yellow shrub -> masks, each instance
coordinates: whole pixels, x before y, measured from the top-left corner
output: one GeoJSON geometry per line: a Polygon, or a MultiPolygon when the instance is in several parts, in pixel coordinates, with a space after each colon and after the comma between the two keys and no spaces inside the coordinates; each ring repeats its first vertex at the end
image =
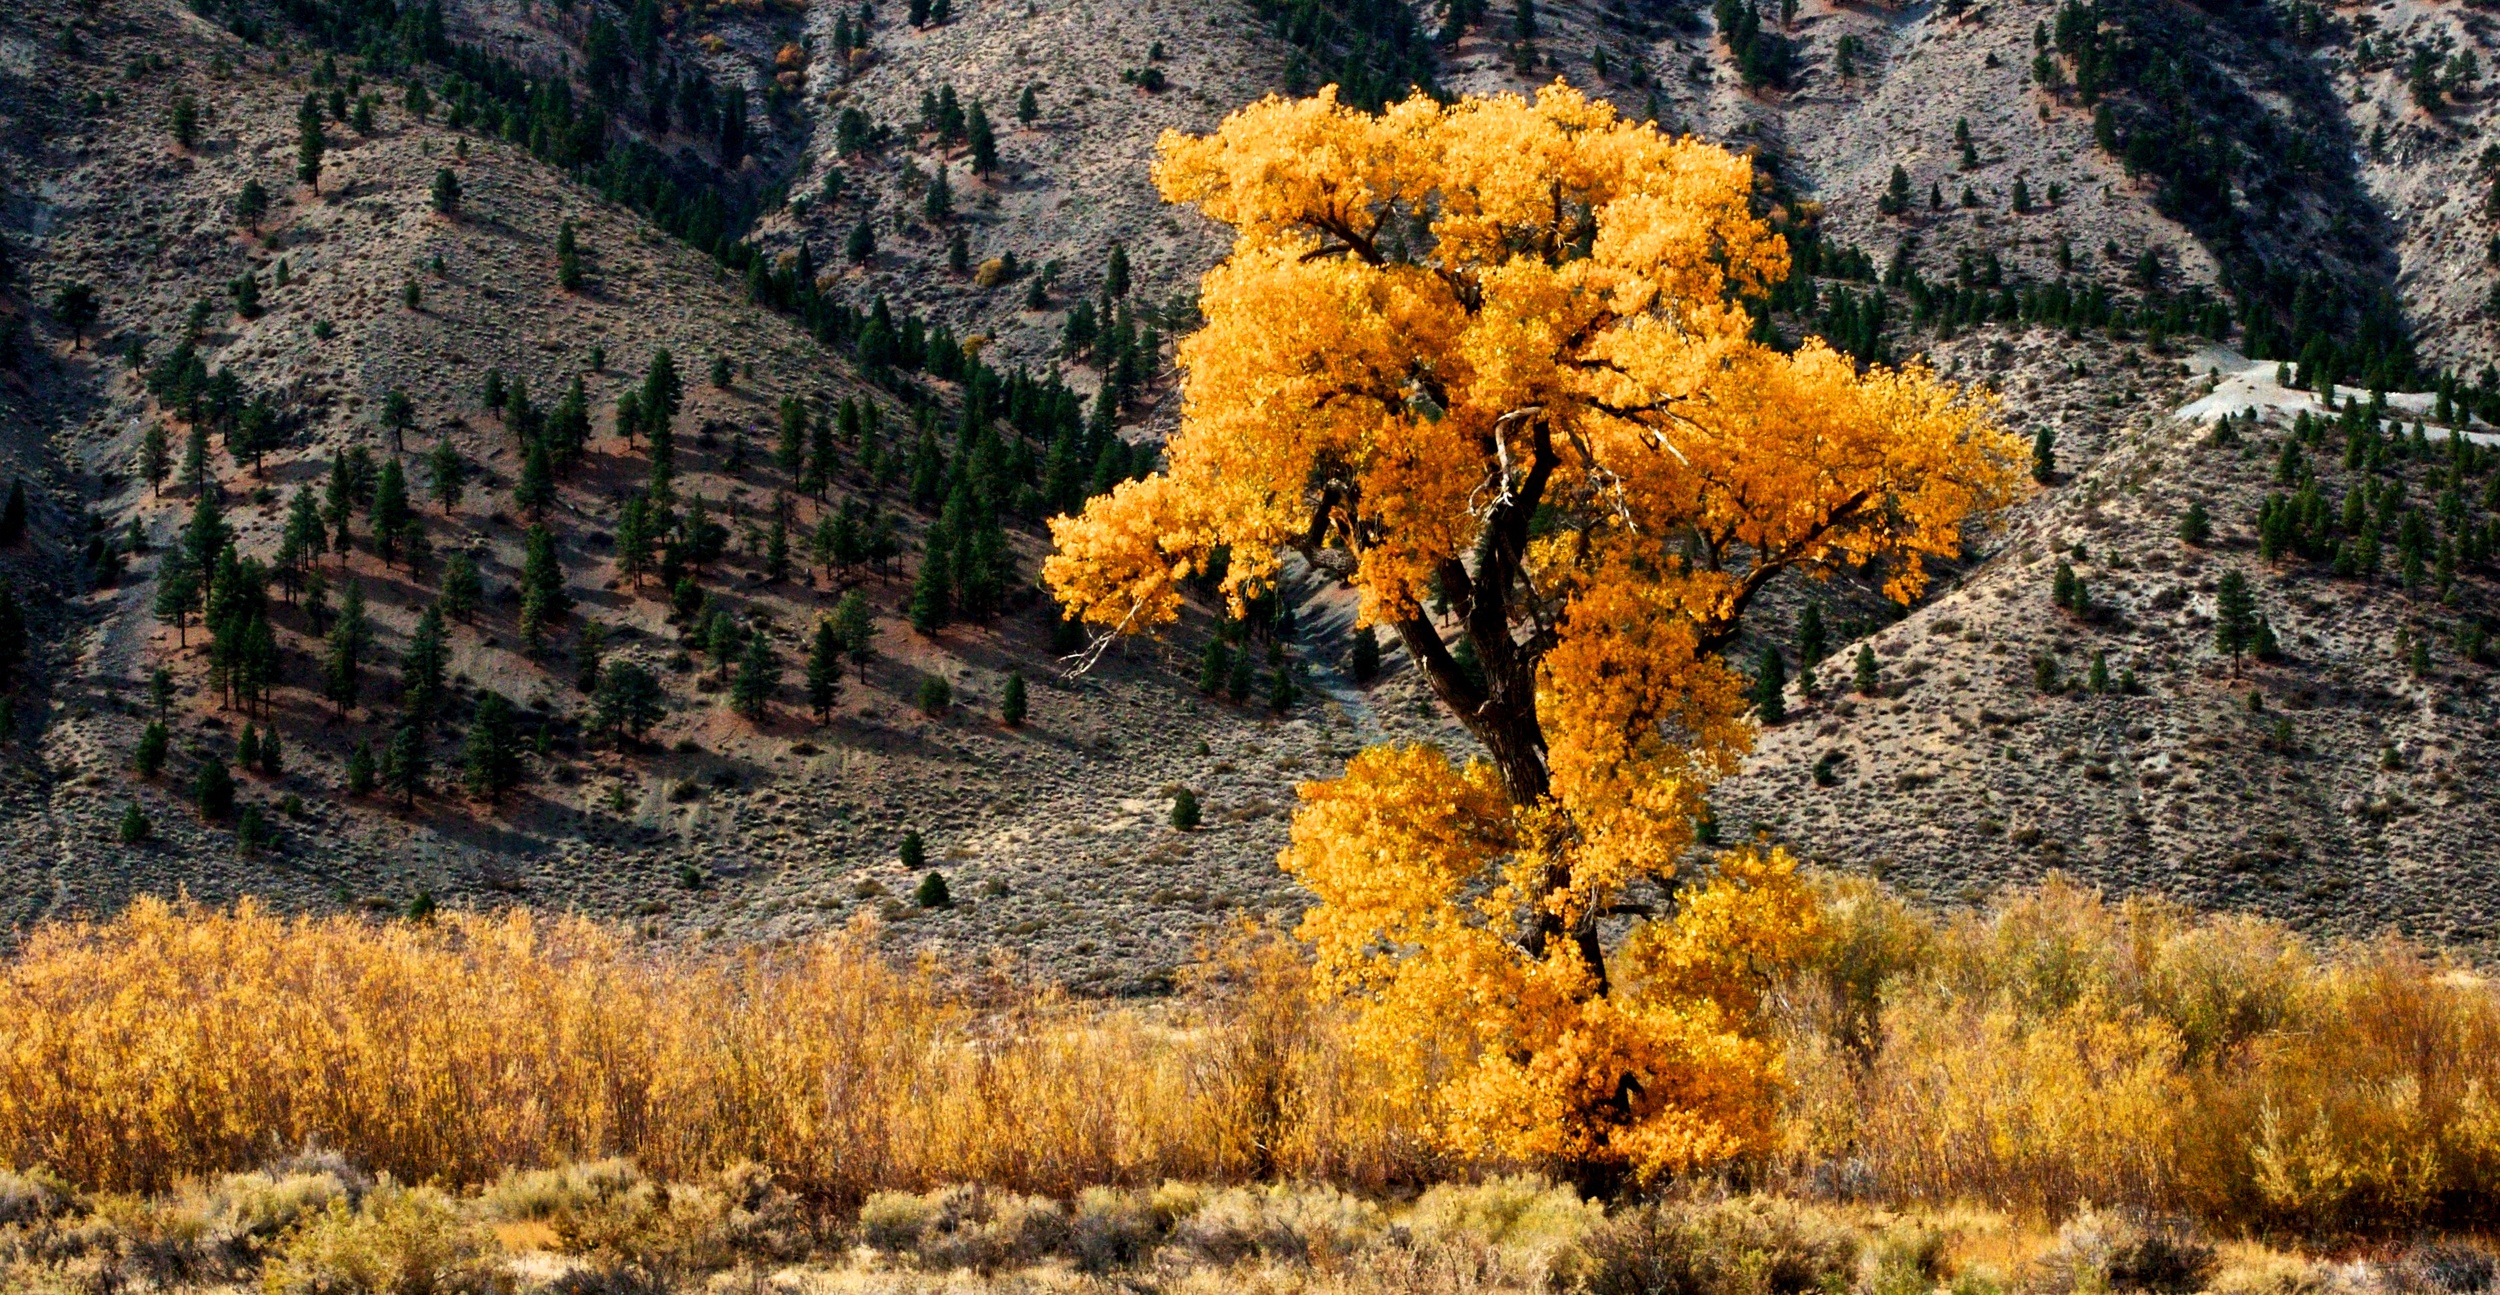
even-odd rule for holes
{"type": "Polygon", "coordinates": [[[252,1167],[274,1146],[320,1145],[401,1179],[489,1183],[512,1168],[625,1155],[653,1178],[690,1182],[743,1160],[763,1160],[795,1191],[837,1201],[967,1180],[1068,1198],[1087,1185],[1313,1174],[1374,1186],[1417,1177],[1417,1136],[1362,1077],[1304,991],[1306,973],[1288,949],[1242,955],[1243,979],[1205,995],[1206,1017],[1076,1005],[1037,990],[998,1010],[973,1011],[926,970],[895,969],[859,931],[793,949],[717,956],[652,952],[589,920],[444,914],[431,924],[372,924],[353,918],[283,920],[249,904],[215,913],[143,901],[109,924],[44,927],[0,976],[0,1162],[49,1166],[88,1188],[163,1191],[178,1179],[252,1167]]]}
{"type": "Polygon", "coordinates": [[[1811,966],[1780,993],[1790,1079],[1782,1153],[1786,1172],[1896,1199],[1981,1201],[2059,1216],[2088,1203],[2188,1211],[2217,1222],[2321,1232],[2394,1231],[2485,1216],[2500,1200],[2500,994],[2393,942],[2320,953],[2280,924],[2242,915],[2199,916],[2158,900],[2108,904],[2090,890],[2057,880],[1942,920],[1910,910],[1868,883],[1826,883],[1826,935],[1811,966]]]}

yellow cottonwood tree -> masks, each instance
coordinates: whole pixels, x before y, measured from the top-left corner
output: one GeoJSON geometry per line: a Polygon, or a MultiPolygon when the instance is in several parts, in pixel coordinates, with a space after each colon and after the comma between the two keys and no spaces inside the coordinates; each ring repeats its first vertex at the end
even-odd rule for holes
{"type": "Polygon", "coordinates": [[[1529,100],[1507,95],[1442,104],[1420,96],[1370,115],[1318,97],[1253,104],[1204,137],[1166,134],[1155,176],[1164,196],[1235,228],[1233,252],[1203,279],[1204,327],[1178,345],[1186,405],[1165,469],[1057,520],[1046,576],[1071,615],[1116,632],[1146,631],[1178,615],[1183,583],[1224,554],[1222,589],[1236,604],[1273,582],[1288,552],[1359,589],[1364,621],[1388,626],[1486,754],[1463,765],[1426,746],[1367,750],[1337,780],[1307,784],[1283,864],[1319,897],[1304,927],[1326,984],[1360,1004],[1367,1035],[1458,1149],[1651,1175],[1713,1162],[1766,1145],[1778,1060],[1750,1025],[1755,988],[1810,935],[1815,913],[1783,854],[1737,850],[1666,919],[1624,927],[1626,886],[1670,876],[1706,790],[1750,744],[1740,681],[1720,660],[1754,597],[1778,575],[1873,567],[1903,601],[1922,590],[1924,558],[1955,553],[1964,525],[2019,492],[2021,446],[1994,422],[1992,405],[1915,367],[1863,372],[1815,339],[1790,354],[1754,342],[1748,306],[1789,270],[1784,242],[1753,211],[1750,163],[1708,143],[1665,138],[1558,83],[1529,100]]]}

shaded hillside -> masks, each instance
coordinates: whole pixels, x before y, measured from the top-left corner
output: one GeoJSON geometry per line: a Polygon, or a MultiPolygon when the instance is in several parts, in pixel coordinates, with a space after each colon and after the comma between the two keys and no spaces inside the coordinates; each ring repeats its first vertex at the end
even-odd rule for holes
{"type": "Polygon", "coordinates": [[[995,371],[889,356],[871,384],[728,269],[513,144],[410,113],[395,81],[365,125],[327,118],[320,193],[294,181],[303,94],[324,95],[319,52],[243,41],[174,6],[138,5],[87,21],[63,5],[31,25],[79,32],[79,54],[46,48],[28,75],[96,88],[98,111],[47,118],[26,77],[0,90],[10,111],[51,126],[10,160],[75,200],[16,213],[11,241],[32,269],[15,297],[42,304],[71,282],[92,286],[101,308],[82,347],[40,308],[11,389],[64,457],[19,578],[57,593],[37,614],[53,637],[23,711],[42,736],[13,763],[11,920],[113,907],[131,893],[268,894],[291,905],[534,902],[645,917],[657,931],[795,932],[885,910],[901,937],[1051,949],[1065,974],[1110,985],[1149,983],[1224,913],[1276,902],[1281,784],[1350,740],[1306,719],[1266,727],[1193,693],[1195,667],[1132,651],[1077,682],[1060,678],[1051,613],[1029,588],[1051,448],[1004,422],[964,423],[965,382],[1000,382],[995,371]],[[157,596],[207,493],[242,557],[262,564],[272,668],[211,648],[198,604],[177,625],[157,596]],[[682,392],[668,478],[690,583],[621,574],[627,503],[653,497],[652,437],[619,435],[618,396],[640,394],[660,349],[673,353],[682,392]],[[410,808],[393,789],[392,742],[408,724],[420,619],[463,557],[481,574],[482,602],[445,620],[444,693],[418,730],[429,766],[410,808]],[[371,495],[347,511],[348,553],[291,553],[287,523],[302,492],[324,523],[338,464],[366,490],[397,461],[415,519],[382,552],[371,495]],[[639,667],[663,685],[661,715],[643,742],[612,742],[579,684],[585,630],[598,625],[604,668],[639,667]],[[874,627],[864,666],[847,657],[831,725],[813,723],[803,671],[817,620],[859,593],[874,627]],[[980,597],[963,579],[943,587],[930,633],[907,625],[930,529],[953,551],[996,528],[1005,543],[980,597]],[[495,799],[462,790],[465,754],[489,693],[510,701],[520,787],[495,799]],[[205,818],[192,803],[202,768],[232,763],[244,726],[281,735],[278,773],[235,767],[235,808],[205,818]],[[352,702],[341,707],[330,664],[349,586],[361,589],[372,628],[352,702]],[[722,658],[721,623],[736,642],[763,641],[780,677],[759,720],[733,710],[747,649],[722,658]],[[918,909],[900,846],[910,832],[953,884],[953,908],[918,909]],[[173,683],[163,768],[139,774],[157,668],[173,683]],[[1171,788],[1198,779],[1209,828],[1184,840],[1162,823],[1171,788]],[[532,611],[531,526],[544,525],[564,597],[532,611]],[[468,468],[456,505],[431,494],[433,460],[447,444],[468,468]],[[996,718],[1011,673],[1024,678],[1030,715],[1015,729],[996,718]],[[103,538],[89,571],[74,499],[91,503],[103,538]],[[184,96],[202,110],[189,148],[166,124],[184,96]],[[819,523],[848,516],[852,548],[816,549],[819,523]],[[166,480],[145,480],[149,428],[165,431],[166,480]],[[249,182],[269,195],[256,235],[235,204],[249,182]],[[192,427],[206,436],[205,483],[183,471],[192,427]],[[374,790],[351,794],[360,746],[376,757],[374,790]],[[801,431],[797,470],[782,457],[785,410],[801,431]],[[533,454],[549,458],[547,502],[534,508],[533,454]],[[133,805],[150,829],[142,844],[118,839],[133,805]],[[144,81],[121,80],[124,64],[162,57],[144,81]]]}
{"type": "Polygon", "coordinates": [[[1070,641],[1033,585],[1046,516],[1148,468],[1179,411],[1165,357],[1220,240],[1151,192],[1153,143],[1266,93],[1338,79],[1524,91],[1563,75],[1638,113],[1756,152],[1762,208],[1788,235],[1801,272],[1764,307],[1768,335],[1822,334],[1865,361],[1927,358],[2002,395],[2010,424],[2050,440],[2045,486],[1902,622],[1865,588],[1778,589],[1742,653],[1795,649],[1809,602],[1827,625],[1822,683],[1718,798],[1722,834],[1763,826],[1833,861],[1875,860],[1940,896],[2055,867],[2353,930],[2386,922],[2484,939],[2497,911],[2472,858],[2481,825],[2490,468],[2399,449],[2343,467],[2359,419],[2319,425],[2283,468],[2288,414],[2215,445],[2204,422],[2169,422],[2230,344],[2347,388],[2445,368],[2446,410],[2497,414],[2481,131],[2486,26],[2470,8],[2240,10],[1990,3],[1903,8],[1579,4],[1341,9],[1127,0],[814,8],[581,4],[47,0],[0,15],[7,318],[22,341],[0,384],[0,464],[30,487],[31,536],[4,556],[36,630],[7,773],[11,922],[179,889],[316,906],[526,901],[642,918],[655,933],[784,934],[880,913],[896,939],[1018,949],[1093,987],[1150,987],[1215,923],[1300,904],[1272,864],[1295,783],[1384,735],[1454,736],[1392,653],[1380,683],[1353,680],[1343,594],[1301,579],[1206,671],[1207,616],[1068,678],[1070,641]],[[204,492],[265,575],[266,651],[157,611],[165,574],[204,492]],[[465,556],[484,596],[445,619],[442,700],[421,706],[426,791],[397,797],[388,776],[423,616],[465,556]],[[647,670],[665,699],[645,742],[612,741],[580,665],[594,623],[603,663],[647,670]],[[856,591],[876,634],[820,726],[804,678],[816,625],[856,591]],[[2234,670],[2212,651],[2211,602],[2224,570],[2246,574],[2286,659],[2234,670]],[[279,773],[241,772],[235,810],[204,819],[192,803],[203,766],[232,760],[244,724],[281,733],[279,773]],[[464,753],[489,692],[512,702],[509,791],[469,795],[464,753]],[[351,705],[333,700],[331,628],[353,583],[374,625],[351,705]],[[2315,485],[2305,555],[2253,551],[2259,508],[2315,485]],[[329,482],[346,458],[348,555],[285,543],[299,489],[334,539],[329,482]],[[663,347],[683,394],[655,477],[650,421],[629,416],[663,347]],[[2141,693],[2042,691],[2038,658],[2087,683],[2095,650],[2141,693]],[[377,540],[371,494],[396,459],[417,519],[377,540]],[[157,668],[174,683],[163,768],[138,774],[157,668]],[[921,907],[902,841],[916,832],[953,905],[921,907]],[[2334,576],[2333,548],[2376,528],[2377,577],[2334,576]],[[739,680],[756,641],[778,673],[759,718],[739,680]],[[428,493],[443,445],[470,469],[456,508],[428,493]],[[319,193],[299,179],[306,96],[324,147],[319,193]],[[1871,632],[1884,696],[1839,691],[1871,632]],[[2094,592],[2086,614],[2048,601],[2060,559],[2094,592]],[[2188,499],[2212,515],[2209,547],[2173,538],[2188,499]],[[1196,833],[1167,825],[1181,788],[1205,807],[1196,833]],[[998,720],[1012,674],[1028,697],[1021,728],[998,720]],[[165,433],[162,487],[142,471],[151,426],[165,433]],[[182,473],[194,426],[214,490],[182,473]],[[118,840],[134,804],[151,841],[118,840]]]}

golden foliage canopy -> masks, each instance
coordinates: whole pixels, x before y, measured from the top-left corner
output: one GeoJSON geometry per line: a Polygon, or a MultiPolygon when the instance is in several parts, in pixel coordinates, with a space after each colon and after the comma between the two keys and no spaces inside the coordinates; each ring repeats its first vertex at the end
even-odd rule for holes
{"type": "MultiPolygon", "coordinates": [[[[1613,993],[1618,975],[1667,981],[1703,970],[1667,954],[1664,933],[1607,956],[1596,933],[1632,883],[1667,877],[1709,785],[1749,744],[1739,681],[1720,660],[1752,598],[1778,574],[1876,567],[1895,598],[1920,592],[1927,558],[1954,553],[1968,520],[2015,497],[2021,446],[1995,423],[1990,402],[1915,367],[1864,372],[1814,338],[1791,353],[1756,342],[1749,304],[1789,271],[1785,243],[1754,211],[1750,162],[1710,144],[1663,136],[1558,83],[1535,96],[1408,101],[1368,115],[1321,95],[1243,108],[1206,138],[1166,134],[1155,178],[1164,194],[1236,229],[1234,250],[1202,283],[1203,328],[1177,347],[1186,403],[1165,469],[1057,521],[1046,576],[1072,615],[1115,631],[1146,631],[1179,615],[1185,581],[1217,569],[1235,607],[1276,580],[1290,551],[1358,589],[1365,623],[1389,625],[1492,760],[1463,770],[1431,751],[1372,752],[1308,798],[1285,861],[1325,901],[1310,921],[1327,972],[1380,1004],[1384,1022],[1473,1021],[1465,1054],[1414,1072],[1450,1102],[1453,1131],[1521,1151],[1664,1170],[1760,1145],[1769,1060],[1721,1005],[1727,986],[1643,997],[1613,993]]],[[[1723,864],[1735,893],[1760,894],[1770,954],[1797,930],[1786,863],[1740,857],[1723,864]]]]}

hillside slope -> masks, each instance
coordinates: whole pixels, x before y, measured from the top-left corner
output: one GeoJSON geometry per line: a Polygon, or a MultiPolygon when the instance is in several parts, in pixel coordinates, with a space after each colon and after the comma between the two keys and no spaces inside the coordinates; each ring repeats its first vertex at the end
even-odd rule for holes
{"type": "Polygon", "coordinates": [[[2492,61],[2477,11],[2415,0],[2290,14],[2138,3],[1763,7],[1746,34],[1718,30],[1742,8],[1539,2],[1525,44],[1511,9],[1445,32],[1443,10],[1127,0],[973,0],[915,26],[902,5],[669,7],[645,37],[633,6],[449,2],[446,48],[491,47],[512,71],[501,119],[451,118],[457,58],[412,69],[348,58],[281,13],[247,4],[40,0],[0,16],[0,99],[12,200],[0,221],[22,270],[0,304],[33,327],[0,392],[5,469],[36,484],[34,538],[6,557],[47,645],[18,726],[41,734],[7,776],[8,921],[110,908],[137,891],[268,895],[288,905],[535,902],[640,919],[656,934],[785,935],[879,913],[894,940],[1011,949],[1095,988],[1150,987],[1222,920],[1300,904],[1273,865],[1294,783],[1384,735],[1458,740],[1393,655],[1378,685],[1347,679],[1343,594],[1297,581],[1282,656],[1304,697],[1271,715],[1265,643],[1243,699],[1199,694],[1203,609],[1167,644],[1131,644],[1075,678],[1037,590],[1038,517],[1142,468],[1178,415],[1164,349],[1221,240],[1151,191],[1152,142],[1263,94],[1357,74],[1377,93],[1418,65],[1408,32],[1443,31],[1426,62],[1447,91],[1530,90],[1558,76],[1758,156],[1765,210],[1791,235],[1802,273],[1770,314],[1781,337],[1821,332],[1870,361],[1922,357],[2001,396],[2010,425],[2054,439],[2045,484],[1904,620],[1852,584],[1778,590],[1743,652],[1795,651],[1807,603],[1831,626],[1820,682],[1716,798],[1721,836],[1757,829],[1945,898],[2054,868],[2356,932],[2388,923],[2467,942],[2500,936],[2477,772],[2488,763],[2489,453],[2451,466],[2436,423],[2411,451],[2412,401],[2372,463],[2342,466],[2360,416],[2312,431],[2286,467],[2295,391],[2258,427],[2173,416],[2254,349],[2253,389],[2281,359],[2360,393],[2457,372],[2456,404],[2500,413],[2492,360],[2482,92],[2456,54],[2492,61]],[[186,429],[148,381],[205,303],[195,354],[270,403],[283,437],[256,465],[217,440],[210,455],[242,553],[273,560],[297,488],[321,494],[340,450],[405,460],[432,558],[385,564],[359,511],[354,553],[322,560],[331,605],[360,582],[378,633],[356,705],[325,701],[323,616],[273,593],[283,672],[264,713],[225,706],[195,617],[179,632],[153,613],[160,571],[200,492],[135,472],[147,428],[186,429]],[[773,647],[782,679],[761,722],[732,713],[731,670],[661,584],[619,570],[626,504],[651,482],[650,441],[617,434],[617,404],[665,347],[683,380],[672,484],[728,528],[696,592],[773,647]],[[952,340],[1022,392],[1070,390],[1038,435],[1001,416],[1012,576],[996,616],[908,629],[921,547],[977,456],[952,340]],[[448,629],[453,698],[428,733],[432,788],[411,805],[342,790],[358,744],[388,750],[415,624],[460,552],[485,574],[485,606],[448,629]],[[589,435],[544,517],[573,607],[535,652],[521,650],[527,435],[480,399],[491,367],[546,413],[579,377],[589,435]],[[666,686],[666,712],[644,745],[597,740],[572,658],[590,623],[666,686]],[[255,851],[184,803],[202,761],[229,755],[245,722],[283,734],[284,772],[241,779],[277,839],[255,851]],[[809,716],[799,670],[816,622],[856,589],[876,614],[876,647],[823,727],[809,716]],[[518,705],[528,782],[496,803],[456,791],[463,740],[486,691],[518,705]],[[829,426],[844,403],[877,410],[873,431],[840,439],[822,498],[778,456],[782,398],[829,426]],[[376,96],[370,132],[330,116],[320,194],[295,181],[299,105],[336,73],[376,96]],[[2234,665],[2214,649],[2214,595],[2229,570],[2249,576],[2284,659],[2234,665]],[[818,563],[805,538],[847,498],[890,521],[898,555],[818,563]],[[2255,551],[2258,508],[2313,482],[2330,519],[2293,555],[2255,551]],[[531,130],[556,79],[631,173],[531,130]],[[2386,547],[2374,580],[2331,574],[2345,505],[2368,481],[2363,522],[2386,547]],[[178,684],[165,771],[132,774],[159,665],[178,684]],[[425,497],[425,459],[446,440],[479,474],[456,510],[425,497]],[[919,907],[899,847],[916,830],[954,904],[919,907]],[[68,284],[94,288],[100,316],[75,343],[54,300],[68,284]],[[1877,655],[1880,697],[1845,691],[1859,635],[1877,655]],[[2096,653],[2138,693],[2072,691],[2096,653]],[[2091,590],[2081,613],[2049,601],[2061,559],[2091,590]],[[1024,727],[996,722],[1011,670],[1031,691],[1024,727]],[[273,196],[256,236],[234,206],[248,179],[273,196]],[[1199,832],[1165,826],[1179,788],[1206,803],[1199,832]],[[201,109],[199,139],[179,146],[169,124],[182,96],[201,109]],[[998,165],[976,175],[973,105],[989,122],[998,165]],[[2405,592],[2398,541],[2419,529],[2422,581],[2405,592]],[[2213,518],[2205,544],[2175,538],[2191,499],[2213,518]],[[2425,48],[2444,87],[2432,111],[2413,87],[2425,48]],[[130,804],[153,825],[150,845],[116,840],[130,804]],[[261,313],[241,318],[230,285],[249,272],[261,313]],[[413,427],[385,428],[389,393],[408,396],[413,427]],[[777,574],[768,528],[779,517],[794,556],[777,574]],[[435,210],[436,172],[457,179],[456,211],[435,210]],[[568,220],[582,279],[558,282],[568,220]],[[405,106],[412,75],[434,92],[426,118],[405,106]],[[919,708],[930,676],[950,683],[951,704],[919,708]],[[134,518],[145,550],[113,558],[134,518]]]}
{"type": "MultiPolygon", "coordinates": [[[[12,562],[55,640],[39,673],[42,736],[18,765],[7,818],[10,921],[113,908],[133,892],[264,896],[286,905],[526,902],[644,918],[655,932],[795,933],[883,911],[900,939],[1016,944],[1081,983],[1152,984],[1211,923],[1283,900],[1272,862],[1291,777],[1352,744],[1342,718],[1261,722],[1189,688],[1196,664],[1125,650],[1080,680],[1062,676],[1045,605],[1027,588],[997,618],[921,634],[903,625],[913,561],[823,566],[806,556],[814,524],[847,497],[887,516],[910,552],[932,520],[890,476],[913,450],[911,410],[890,387],[953,401],[947,382],[870,385],[787,316],[754,304],[735,275],[513,145],[412,116],[392,88],[368,134],[332,121],[319,194],[293,181],[298,103],[322,68],[317,52],[248,44],[175,5],[131,4],[86,21],[65,5],[13,15],[9,49],[27,57],[0,94],[31,146],[8,161],[57,197],[14,215],[35,303],[84,282],[102,305],[81,346],[44,317],[8,392],[30,410],[21,463],[50,465],[58,509],[39,504],[36,542],[12,562]],[[295,492],[322,494],[342,450],[404,461],[430,559],[383,562],[360,512],[352,552],[318,561],[333,618],[349,583],[365,594],[375,638],[355,705],[326,701],[324,616],[272,590],[280,675],[264,706],[228,707],[196,615],[180,630],[152,612],[160,573],[202,491],[181,481],[183,422],[147,381],[187,335],[203,364],[270,403],[282,436],[256,464],[214,440],[206,461],[241,553],[275,564],[295,492]],[[618,573],[620,509],[649,472],[650,445],[616,435],[615,406],[662,347],[684,375],[673,489],[712,508],[729,548],[704,580],[713,603],[773,644],[783,678],[762,721],[730,713],[724,675],[654,583],[618,573]],[[490,368],[547,416],[576,377],[587,395],[588,443],[544,515],[574,609],[529,653],[518,624],[530,513],[515,500],[525,458],[511,415],[480,403],[490,368]],[[483,574],[484,607],[449,624],[450,701],[428,734],[430,788],[405,809],[385,790],[343,794],[357,745],[385,752],[400,720],[411,635],[461,553],[483,574]],[[596,741],[574,671],[584,625],[605,629],[608,664],[639,663],[666,685],[666,713],[642,745],[596,741]],[[808,499],[774,461],[784,395],[827,421],[845,400],[877,405],[880,443],[841,454],[826,500],[808,499]],[[850,669],[829,727],[808,716],[799,670],[815,622],[856,589],[877,617],[871,661],[850,669]],[[497,804],[458,791],[464,734],[489,690],[515,704],[529,781],[497,804]],[[188,802],[201,764],[228,760],[244,725],[283,735],[281,773],[241,772],[237,814],[206,822],[188,802]],[[154,778],[132,774],[159,666],[173,679],[172,755],[154,778]],[[952,908],[915,908],[897,847],[913,831],[953,885],[952,908]],[[144,542],[117,579],[76,562],[82,500],[116,551],[133,523],[144,542]],[[466,497],[449,509],[426,494],[430,456],[445,441],[471,466],[466,497]],[[1210,826],[1184,840],[1162,823],[1172,788],[1199,778],[1210,826]],[[137,469],[149,426],[172,429],[173,478],[152,489],[137,469]],[[182,95],[210,108],[193,147],[175,144],[164,124],[182,95]],[[1030,719],[1012,730],[995,719],[1010,671],[1030,682],[1030,719]],[[798,569],[775,580],[766,527],[786,516],[798,569]],[[247,180],[274,196],[255,236],[233,207],[247,180]],[[583,282],[559,284],[557,239],[572,224],[583,282]],[[237,826],[254,809],[274,828],[274,843],[247,849],[237,826]],[[391,392],[408,396],[414,424],[395,436],[384,421],[391,392]],[[143,846],[116,839],[132,804],[153,828],[143,846]],[[229,285],[255,277],[257,316],[240,318],[229,285]],[[457,177],[456,212],[435,210],[435,176],[457,177]],[[951,705],[919,707],[931,677],[951,684],[951,705]],[[162,58],[143,80],[121,80],[126,64],[162,58]]],[[[1008,531],[1018,568],[1030,573],[1041,541],[1022,523],[1008,531]]]]}

